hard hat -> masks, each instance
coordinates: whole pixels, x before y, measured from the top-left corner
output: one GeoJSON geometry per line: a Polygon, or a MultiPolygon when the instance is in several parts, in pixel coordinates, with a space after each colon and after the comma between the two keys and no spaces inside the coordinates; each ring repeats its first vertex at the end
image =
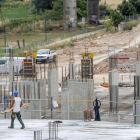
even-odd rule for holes
{"type": "Polygon", "coordinates": [[[14,95],[18,95],[18,92],[16,91],[14,91],[14,95]]]}

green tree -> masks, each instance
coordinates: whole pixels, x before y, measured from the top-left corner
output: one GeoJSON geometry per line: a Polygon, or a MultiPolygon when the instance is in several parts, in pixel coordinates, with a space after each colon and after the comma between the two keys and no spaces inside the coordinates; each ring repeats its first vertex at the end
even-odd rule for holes
{"type": "Polygon", "coordinates": [[[124,16],[120,13],[117,11],[116,12],[114,11],[110,13],[110,20],[111,18],[114,24],[116,30],[116,26],[117,28],[119,23],[120,25],[120,21],[121,23],[124,19],[124,16]]]}
{"type": "Polygon", "coordinates": [[[123,0],[122,4],[118,5],[117,9],[123,14],[121,15],[126,15],[127,16],[132,15],[137,13],[136,9],[132,3],[128,2],[125,0],[123,0]]]}
{"type": "Polygon", "coordinates": [[[58,0],[54,2],[53,3],[53,10],[63,13],[63,0],[58,0]]]}
{"type": "Polygon", "coordinates": [[[86,17],[87,15],[87,1],[85,0],[77,0],[77,16],[80,17],[86,17]]]}
{"type": "Polygon", "coordinates": [[[52,4],[53,0],[32,0],[31,3],[31,8],[33,11],[33,7],[37,12],[38,13],[41,11],[39,10],[44,11],[46,9],[50,9],[51,11],[52,7],[52,4]]]}
{"type": "Polygon", "coordinates": [[[130,3],[135,7],[138,14],[140,14],[140,0],[129,0],[130,3]]]}
{"type": "Polygon", "coordinates": [[[105,24],[106,32],[110,31],[112,28],[114,24],[113,19],[112,21],[112,16],[109,21],[108,19],[107,23],[106,21],[105,24]]]}

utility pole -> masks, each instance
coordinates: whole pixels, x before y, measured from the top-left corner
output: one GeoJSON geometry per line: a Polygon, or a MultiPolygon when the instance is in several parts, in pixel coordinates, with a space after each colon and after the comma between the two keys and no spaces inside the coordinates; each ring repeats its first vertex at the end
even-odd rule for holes
{"type": "Polygon", "coordinates": [[[6,33],[5,29],[5,25],[4,28],[4,37],[5,49],[5,54],[7,52],[6,49],[6,35],[5,31],[6,33]]]}
{"type": "Polygon", "coordinates": [[[45,40],[47,43],[47,38],[46,27],[46,18],[45,20],[45,40]]]}

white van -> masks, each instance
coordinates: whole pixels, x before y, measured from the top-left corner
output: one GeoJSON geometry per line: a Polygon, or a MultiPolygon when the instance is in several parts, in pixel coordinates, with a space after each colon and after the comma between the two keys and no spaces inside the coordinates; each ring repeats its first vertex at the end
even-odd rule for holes
{"type": "MultiPolygon", "coordinates": [[[[18,73],[16,74],[21,74],[22,76],[23,72],[23,59],[27,59],[24,57],[13,57],[14,61],[14,70],[15,74],[18,73]]],[[[7,73],[9,73],[9,64],[10,60],[9,62],[10,57],[5,58],[7,57],[4,57],[0,58],[0,73],[4,73],[2,74],[7,73]]]]}

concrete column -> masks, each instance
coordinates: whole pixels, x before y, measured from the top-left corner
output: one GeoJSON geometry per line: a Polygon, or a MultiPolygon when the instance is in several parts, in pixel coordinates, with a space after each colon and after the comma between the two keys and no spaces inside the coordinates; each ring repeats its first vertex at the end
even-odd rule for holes
{"type": "Polygon", "coordinates": [[[43,99],[44,99],[44,101],[42,100],[41,103],[41,111],[42,109],[41,115],[43,116],[47,116],[47,112],[46,114],[47,109],[47,105],[48,101],[47,102],[46,88],[46,79],[39,79],[36,81],[40,83],[40,99],[43,99]],[[43,113],[43,111],[44,111],[44,112],[43,113]]]}
{"type": "Polygon", "coordinates": [[[12,85],[14,73],[13,69],[14,63],[13,59],[10,59],[9,62],[9,92],[12,92],[12,85]]]}
{"type": "Polygon", "coordinates": [[[109,105],[110,103],[110,108],[109,121],[112,122],[119,122],[120,120],[120,116],[117,114],[118,110],[118,102],[117,104],[118,100],[118,71],[117,69],[113,69],[115,70],[109,71],[109,98],[110,96],[109,101],[110,101],[109,105]]]}
{"type": "Polygon", "coordinates": [[[77,28],[77,1],[75,0],[63,0],[63,13],[64,17],[63,18],[65,23],[66,20],[70,20],[72,22],[72,26],[75,28],[77,28]]]}
{"type": "MultiPolygon", "coordinates": [[[[88,100],[95,100],[94,87],[94,80],[93,79],[88,79],[87,82],[88,89],[87,87],[88,91],[88,100]]],[[[93,101],[88,101],[88,109],[93,109],[93,101]]]]}
{"type": "Polygon", "coordinates": [[[49,99],[48,104],[49,109],[51,107],[51,103],[50,99],[51,101],[51,97],[53,97],[53,100],[59,100],[58,91],[58,69],[51,69],[53,70],[48,70],[48,82],[49,80],[48,85],[48,101],[49,99]]]}
{"type": "Polygon", "coordinates": [[[99,0],[87,0],[87,12],[88,24],[89,22],[89,17],[90,19],[92,15],[98,15],[99,17],[99,0]]]}
{"type": "Polygon", "coordinates": [[[75,79],[75,62],[71,62],[73,61],[69,62],[69,79],[72,79],[70,80],[75,79]]]}

